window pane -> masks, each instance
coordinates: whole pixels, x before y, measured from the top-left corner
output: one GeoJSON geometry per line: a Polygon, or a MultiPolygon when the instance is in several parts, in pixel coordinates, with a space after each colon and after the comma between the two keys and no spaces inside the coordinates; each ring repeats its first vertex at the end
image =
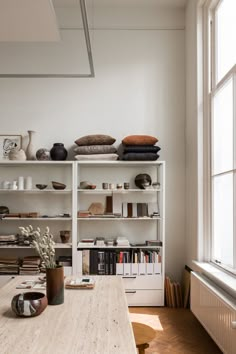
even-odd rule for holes
{"type": "Polygon", "coordinates": [[[229,266],[233,266],[233,173],[230,174],[219,176],[213,178],[213,231],[213,260],[219,260],[224,264],[229,266]]]}
{"type": "Polygon", "coordinates": [[[212,153],[213,163],[213,174],[219,173],[233,169],[233,81],[231,78],[222,89],[218,92],[216,94],[213,99],[213,149],[212,153]]]}
{"type": "Polygon", "coordinates": [[[217,81],[220,81],[223,76],[236,64],[236,47],[235,43],[236,23],[235,17],[236,15],[236,0],[223,0],[218,8],[216,12],[216,20],[217,28],[216,32],[217,64],[217,71],[216,75],[217,77],[217,81]]]}

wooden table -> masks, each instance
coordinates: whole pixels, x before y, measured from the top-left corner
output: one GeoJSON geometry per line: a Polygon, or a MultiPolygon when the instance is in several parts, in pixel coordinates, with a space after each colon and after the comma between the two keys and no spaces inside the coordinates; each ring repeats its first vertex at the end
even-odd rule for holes
{"type": "Polygon", "coordinates": [[[16,285],[20,284],[24,280],[33,278],[31,277],[16,277],[0,289],[0,354],[7,354],[86,354],[136,354],[135,342],[131,324],[129,319],[128,308],[123,287],[122,280],[120,277],[112,276],[101,276],[99,277],[94,277],[96,281],[95,288],[91,290],[74,290],[65,289],[65,299],[64,304],[60,305],[48,306],[39,316],[30,318],[21,318],[16,316],[11,309],[11,300],[14,295],[28,290],[16,289],[16,285]]]}

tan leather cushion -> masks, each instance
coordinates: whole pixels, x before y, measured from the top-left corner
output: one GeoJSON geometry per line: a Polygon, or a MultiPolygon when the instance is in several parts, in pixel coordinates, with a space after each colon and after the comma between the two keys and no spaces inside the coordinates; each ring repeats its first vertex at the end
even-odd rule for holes
{"type": "Polygon", "coordinates": [[[78,146],[95,145],[112,145],[116,140],[116,139],[108,135],[96,134],[94,135],[89,135],[78,138],[75,142],[78,146]]]}
{"type": "Polygon", "coordinates": [[[158,139],[155,137],[147,135],[128,135],[130,136],[126,136],[122,141],[123,144],[126,145],[154,145],[157,141],[158,143],[158,139]]]}

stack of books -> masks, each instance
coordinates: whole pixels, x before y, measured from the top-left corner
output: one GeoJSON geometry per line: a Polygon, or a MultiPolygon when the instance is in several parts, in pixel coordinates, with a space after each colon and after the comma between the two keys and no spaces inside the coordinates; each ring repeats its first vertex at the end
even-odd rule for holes
{"type": "Polygon", "coordinates": [[[96,241],[92,238],[85,238],[87,239],[82,239],[79,241],[77,246],[80,247],[93,246],[95,242],[96,241]]]}
{"type": "Polygon", "coordinates": [[[72,256],[59,256],[58,259],[58,264],[64,267],[71,267],[72,265],[72,256]]]}
{"type": "Polygon", "coordinates": [[[122,236],[116,238],[116,243],[118,247],[120,246],[124,246],[128,247],[127,246],[129,247],[130,245],[129,240],[125,237],[120,237],[122,236]]]}
{"type": "Polygon", "coordinates": [[[96,238],[95,242],[96,246],[100,247],[104,247],[105,245],[105,238],[103,237],[96,237],[96,238]]]}
{"type": "Polygon", "coordinates": [[[0,275],[14,274],[18,274],[19,272],[19,262],[18,258],[0,258],[0,275]]]}
{"type": "Polygon", "coordinates": [[[14,245],[18,243],[18,236],[16,235],[0,235],[0,245],[14,245]]]}
{"type": "Polygon", "coordinates": [[[34,256],[29,256],[23,258],[22,264],[19,269],[20,269],[19,275],[35,275],[40,273],[40,264],[41,262],[40,257],[34,256]]]}

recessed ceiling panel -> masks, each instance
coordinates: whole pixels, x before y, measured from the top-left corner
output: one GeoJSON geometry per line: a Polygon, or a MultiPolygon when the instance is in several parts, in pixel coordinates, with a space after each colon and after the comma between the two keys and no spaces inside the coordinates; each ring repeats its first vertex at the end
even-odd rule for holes
{"type": "Polygon", "coordinates": [[[21,42],[56,41],[60,41],[60,35],[58,27],[57,20],[53,6],[49,0],[0,0],[0,41],[7,42],[21,42]]]}
{"type": "MultiPolygon", "coordinates": [[[[1,61],[0,70],[0,77],[94,77],[92,56],[90,40],[87,22],[87,14],[85,4],[85,0],[73,0],[74,6],[72,19],[68,17],[67,7],[63,4],[63,8],[58,8],[49,0],[0,0],[0,6],[7,1],[11,2],[15,10],[9,11],[8,18],[12,12],[17,13],[17,7],[16,3],[28,2],[47,3],[51,6],[50,10],[55,16],[54,21],[58,26],[58,37],[59,41],[51,41],[51,39],[36,41],[15,41],[13,44],[12,40],[0,42],[1,61]],[[66,22],[68,26],[62,26],[61,19],[66,16],[66,22]],[[78,26],[74,24],[75,17],[78,22],[78,26]],[[73,26],[70,26],[70,19],[73,23],[73,26]],[[57,11],[60,11],[60,16],[58,16],[57,11]],[[55,7],[53,9],[52,3],[55,7]]],[[[26,17],[30,17],[32,12],[29,6],[29,12],[26,17]]],[[[71,0],[68,0],[68,6],[71,6],[71,0]]],[[[42,19],[41,26],[44,27],[44,23],[42,19]]],[[[31,27],[29,27],[27,32],[31,32],[31,27]]],[[[49,38],[53,37],[49,33],[49,38]]],[[[9,27],[9,33],[12,31],[9,27]]],[[[0,7],[0,13],[2,12],[0,7]]]]}

